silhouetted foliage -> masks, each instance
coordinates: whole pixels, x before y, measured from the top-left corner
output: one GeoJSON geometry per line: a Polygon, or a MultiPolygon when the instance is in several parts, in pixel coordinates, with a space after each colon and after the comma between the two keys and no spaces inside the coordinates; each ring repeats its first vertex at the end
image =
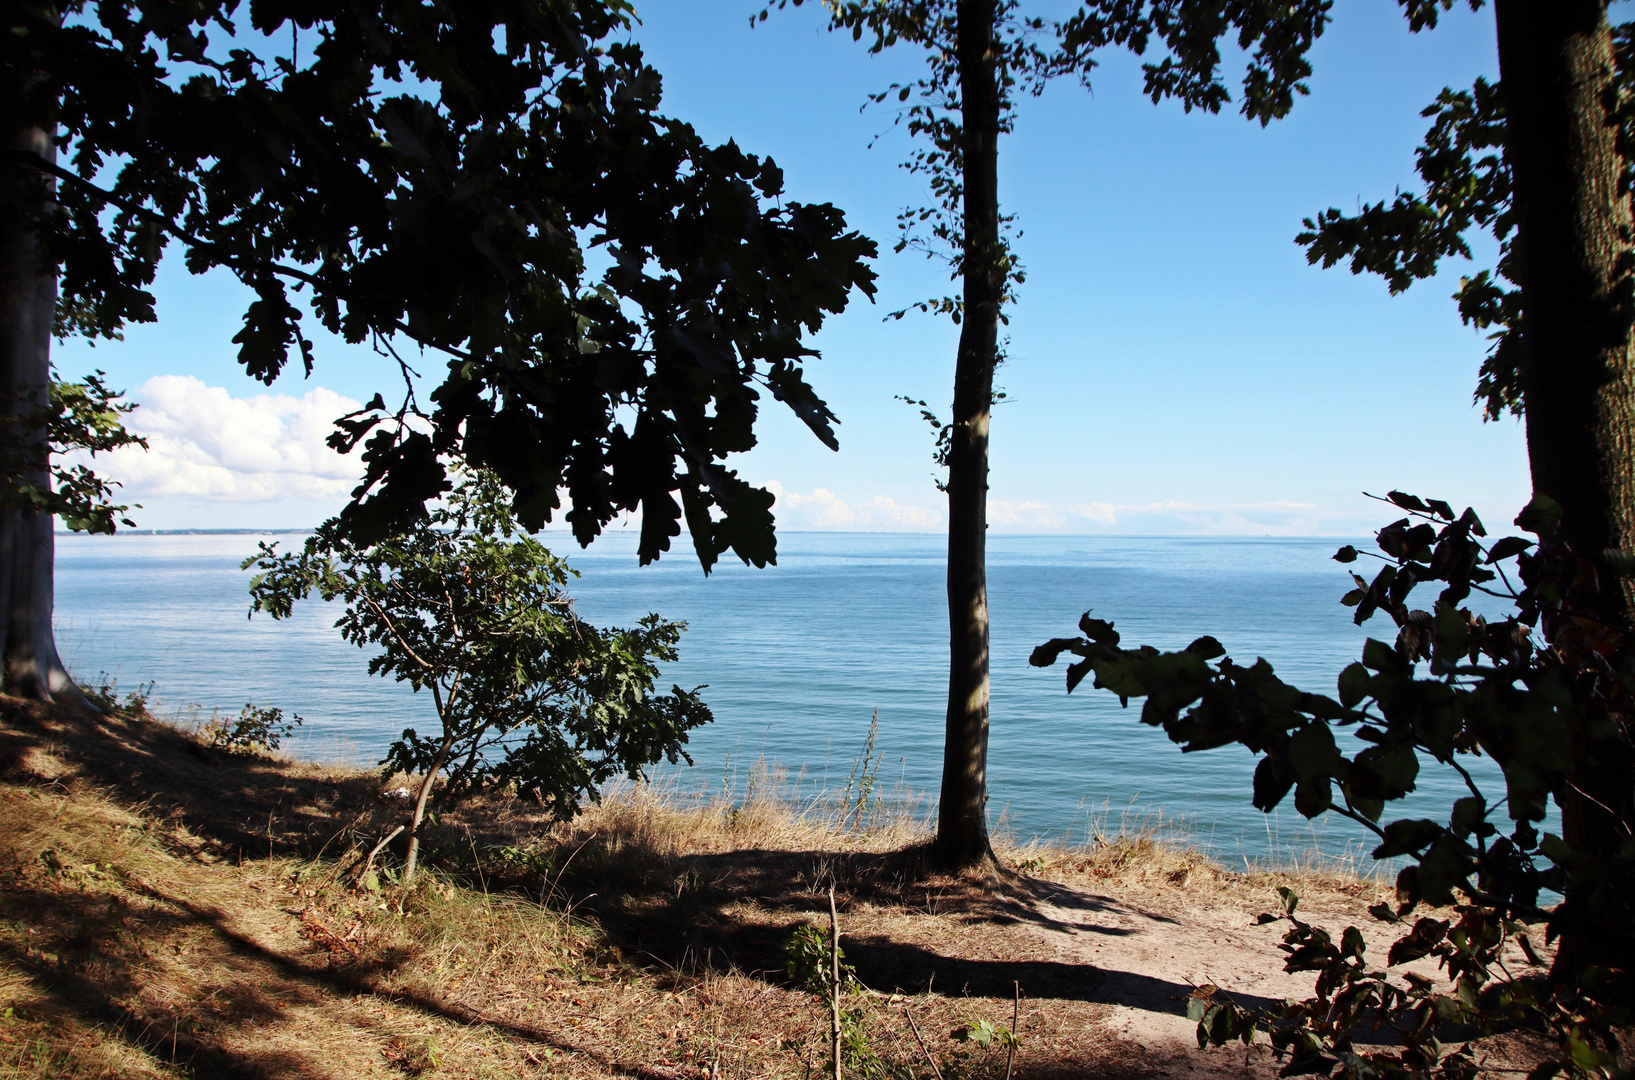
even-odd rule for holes
{"type": "MultiPolygon", "coordinates": [[[[1212,636],[1178,651],[1123,647],[1112,623],[1084,615],[1078,638],[1052,640],[1034,651],[1032,663],[1049,667],[1064,653],[1078,658],[1066,670],[1069,692],[1088,677],[1121,699],[1144,698],[1142,722],[1161,727],[1186,752],[1239,744],[1257,754],[1252,803],[1268,813],[1291,794],[1302,816],[1340,813],[1376,835],[1375,858],[1407,860],[1397,879],[1398,905],[1374,908],[1376,918],[1402,923],[1418,904],[1456,905],[1457,923],[1421,917],[1391,951],[1389,966],[1435,954],[1454,985],[1447,995],[1413,974],[1403,989],[1365,965],[1361,938],[1351,929],[1338,947],[1325,932],[1293,919],[1293,899],[1285,897],[1288,932],[1289,971],[1319,971],[1318,997],[1278,1017],[1252,1017],[1221,1000],[1205,1005],[1199,1040],[1222,1042],[1266,1026],[1280,1052],[1344,1075],[1474,1075],[1468,1059],[1440,1059],[1436,1034],[1444,1025],[1471,1024],[1484,1031],[1520,1022],[1547,1024],[1562,1040],[1561,1072],[1601,1077],[1617,1048],[1613,1028],[1635,1021],[1629,978],[1635,939],[1635,838],[1612,857],[1592,857],[1540,827],[1551,799],[1561,802],[1572,787],[1577,762],[1629,746],[1635,705],[1635,641],[1604,619],[1600,593],[1625,589],[1635,577],[1635,558],[1623,552],[1578,553],[1556,539],[1561,508],[1537,496],[1516,520],[1535,540],[1511,535],[1492,541],[1471,509],[1455,515],[1448,503],[1392,491],[1390,501],[1409,513],[1376,534],[1383,565],[1371,578],[1353,572],[1354,587],[1343,598],[1359,625],[1382,612],[1397,626],[1394,642],[1368,639],[1360,659],[1339,673],[1335,698],[1284,683],[1265,660],[1236,665],[1212,636]],[[1508,939],[1532,955],[1523,923],[1545,921],[1549,938],[1576,932],[1599,942],[1598,962],[1553,991],[1513,978],[1497,960],[1508,939]],[[1454,771],[1469,792],[1449,806],[1446,820],[1387,817],[1386,807],[1414,791],[1424,756],[1454,771]],[[1358,1059],[1349,1041],[1363,1019],[1402,1028],[1402,1049],[1358,1059]],[[1465,762],[1485,754],[1503,770],[1504,793],[1484,792],[1465,762]],[[1494,621],[1473,612],[1467,602],[1477,592],[1509,600],[1514,612],[1494,621]],[[1416,588],[1441,585],[1428,609],[1411,606],[1416,588]],[[1567,894],[1567,902],[1542,907],[1547,893],[1567,894]]],[[[1364,555],[1347,545],[1334,558],[1353,565],[1364,555]]],[[[1629,807],[1603,808],[1627,824],[1629,807]]]]}
{"type": "MultiPolygon", "coordinates": [[[[1522,413],[1525,326],[1511,167],[1505,156],[1507,134],[1502,87],[1479,76],[1469,90],[1443,89],[1421,115],[1433,121],[1415,157],[1423,192],[1398,191],[1391,200],[1364,204],[1352,215],[1332,207],[1306,220],[1296,241],[1306,248],[1308,262],[1328,268],[1345,261],[1353,273],[1379,274],[1393,295],[1437,274],[1444,258],[1473,259],[1472,233],[1489,235],[1498,247],[1491,264],[1463,277],[1453,296],[1463,323],[1488,334],[1491,345],[1480,371],[1474,400],[1489,420],[1522,413]]],[[[1626,165],[1621,188],[1627,193],[1632,183],[1630,150],[1635,133],[1635,22],[1613,27],[1620,147],[1626,165]]],[[[1414,30],[1436,26],[1438,12],[1454,6],[1451,0],[1405,3],[1414,30]]]]}
{"type": "Polygon", "coordinates": [[[324,329],[397,358],[404,343],[448,359],[447,373],[424,407],[410,388],[395,409],[379,396],[332,438],[340,450],[363,444],[367,474],[341,521],[362,542],[381,538],[414,519],[450,485],[441,460],[451,452],[494,472],[512,490],[519,523],[535,530],[561,512],[583,544],[619,513],[642,512],[641,559],[659,558],[685,518],[706,571],[725,550],[759,566],[775,559],[770,493],[742,481],[722,460],[754,445],[753,422],[763,392],[787,404],[830,447],[834,416],[804,378],[805,336],[846,305],[853,287],[872,294],[871,244],[831,205],[784,201],[779,167],[730,143],[710,147],[688,125],[659,114],[661,79],[624,35],[634,11],[626,0],[521,0],[483,5],[387,0],[314,6],[297,0],[217,0],[42,3],[8,0],[0,43],[0,97],[8,123],[55,134],[59,161],[14,146],[5,150],[8,169],[54,181],[52,201],[6,203],[4,227],[37,231],[61,282],[56,332],[103,336],[156,317],[151,285],[162,252],[178,243],[192,273],[223,267],[255,292],[235,341],[246,372],[270,383],[295,354],[310,372],[315,361],[303,306],[324,329]]]}

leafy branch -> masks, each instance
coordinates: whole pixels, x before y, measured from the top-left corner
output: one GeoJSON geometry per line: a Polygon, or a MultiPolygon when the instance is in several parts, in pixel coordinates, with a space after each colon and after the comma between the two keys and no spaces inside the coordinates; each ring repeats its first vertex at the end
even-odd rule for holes
{"type": "MultiPolygon", "coordinates": [[[[1635,704],[1635,644],[1604,612],[1635,575],[1635,558],[1619,550],[1580,554],[1556,539],[1562,510],[1538,495],[1515,520],[1531,536],[1491,539],[1475,513],[1393,490],[1386,498],[1407,515],[1375,534],[1383,566],[1370,579],[1356,573],[1343,601],[1359,625],[1383,612],[1396,626],[1394,643],[1368,638],[1359,660],[1339,672],[1336,697],[1305,692],[1280,680],[1266,660],[1236,665],[1213,637],[1201,637],[1179,652],[1123,647],[1112,623],[1084,615],[1079,638],[1056,639],[1035,649],[1031,662],[1046,667],[1067,653],[1069,692],[1089,678],[1121,699],[1144,698],[1142,721],[1162,728],[1186,752],[1240,744],[1257,754],[1252,803],[1268,813],[1290,794],[1303,817],[1339,813],[1375,834],[1374,858],[1407,860],[1397,877],[1398,905],[1373,908],[1376,918],[1401,923],[1420,904],[1457,906],[1457,924],[1421,917],[1391,951],[1390,965],[1435,954],[1456,987],[1451,999],[1410,974],[1406,990],[1365,967],[1360,935],[1349,929],[1340,944],[1294,918],[1294,899],[1285,897],[1288,932],[1289,971],[1319,971],[1317,997],[1278,1017],[1254,1017],[1224,999],[1199,1002],[1200,1042],[1220,1043],[1265,1029],[1297,1073],[1318,1062],[1344,1076],[1391,1075],[1463,1078],[1474,1074],[1467,1057],[1441,1058],[1437,1030],[1467,1022],[1486,1030],[1526,1021],[1553,1031],[1561,1052],[1540,1075],[1621,1076],[1615,1029],[1635,1020],[1630,976],[1635,966],[1635,846],[1620,806],[1598,808],[1625,842],[1613,857],[1590,858],[1565,838],[1540,830],[1549,803],[1577,790],[1576,761],[1628,761],[1635,704]],[[1506,970],[1500,953],[1509,941],[1539,964],[1524,923],[1545,922],[1547,942],[1568,933],[1598,942],[1599,956],[1552,972],[1552,985],[1539,988],[1506,970]],[[1453,800],[1446,819],[1386,818],[1384,810],[1416,789],[1422,755],[1456,772],[1469,794],[1453,800]],[[1369,1015],[1374,1023],[1407,1024],[1400,1052],[1358,1056],[1351,1046],[1354,1029],[1369,1015]],[[1489,756],[1503,772],[1505,791],[1497,800],[1482,790],[1463,760],[1489,756]],[[1513,613],[1490,621],[1466,604],[1476,592],[1506,598],[1513,613]],[[1416,588],[1441,585],[1429,609],[1411,606],[1416,588]],[[1546,908],[1540,898],[1553,892],[1569,899],[1546,908]]],[[[1362,554],[1347,544],[1334,559],[1353,565],[1362,554]]]]}
{"type": "Polygon", "coordinates": [[[136,527],[125,514],[132,506],[113,502],[120,483],[100,476],[84,463],[63,461],[63,456],[81,452],[93,457],[128,446],[148,447],[146,439],[127,430],[123,419],[138,407],[107,386],[105,373],[97,370],[76,383],[53,379],[48,387],[20,390],[0,416],[0,432],[5,450],[1,455],[0,496],[6,505],[21,506],[41,514],[56,515],[71,531],[110,534],[119,526],[136,527]]]}

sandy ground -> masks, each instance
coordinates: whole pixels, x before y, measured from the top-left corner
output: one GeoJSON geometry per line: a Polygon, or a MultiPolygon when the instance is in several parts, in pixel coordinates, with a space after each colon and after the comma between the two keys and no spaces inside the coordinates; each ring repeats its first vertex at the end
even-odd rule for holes
{"type": "Polygon", "coordinates": [[[1086,965],[1100,975],[1096,993],[1109,1007],[1105,1028],[1111,1036],[1167,1075],[1204,1076],[1264,1076],[1276,1073],[1267,1047],[1261,1043],[1245,1054],[1233,1049],[1198,1050],[1195,1024],[1184,1017],[1188,997],[1196,987],[1213,983],[1243,1005],[1265,1005],[1310,994],[1312,976],[1284,974],[1278,926],[1256,926],[1247,910],[1210,903],[1171,907],[1167,914],[1134,897],[1123,900],[1063,888],[1055,903],[1040,904],[1040,915],[1051,921],[1029,927],[1042,952],[1064,963],[1086,965]]]}

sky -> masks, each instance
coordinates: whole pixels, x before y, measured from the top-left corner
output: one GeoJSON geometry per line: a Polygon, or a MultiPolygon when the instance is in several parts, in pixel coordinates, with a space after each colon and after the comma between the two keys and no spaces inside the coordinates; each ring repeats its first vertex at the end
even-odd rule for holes
{"type": "MultiPolygon", "coordinates": [[[[1413,155],[1428,122],[1418,114],[1443,89],[1497,76],[1491,12],[1451,11],[1437,30],[1411,35],[1396,3],[1340,0],[1312,58],[1311,90],[1288,118],[1263,129],[1230,110],[1211,116],[1143,98],[1139,60],[1108,50],[1087,88],[1067,79],[1022,102],[1000,151],[1000,199],[1022,232],[1015,246],[1028,274],[1011,317],[991,444],[990,529],[1007,533],[1365,536],[1394,516],[1366,496],[1397,488],[1475,508],[1491,526],[1504,526],[1529,496],[1524,440],[1517,420],[1484,423],[1471,401],[1486,341],[1460,323],[1449,295],[1472,266],[1459,260],[1395,298],[1379,279],[1309,266],[1293,239],[1304,218],[1332,206],[1348,212],[1414,185],[1413,155]]],[[[785,171],[788,198],[839,205],[852,225],[881,243],[877,302],[860,297],[818,335],[808,377],[840,417],[840,452],[827,450],[786,410],[769,400],[757,428],[761,444],[730,464],[776,494],[781,529],[939,532],[947,514],[933,479],[932,432],[901,394],[948,413],[957,329],[944,318],[886,313],[950,290],[946,268],[915,253],[892,254],[898,211],[927,202],[926,183],[899,167],[912,148],[890,107],[864,106],[868,94],[920,75],[924,58],[904,47],[875,58],[847,35],[827,34],[816,3],[749,25],[762,4],[743,0],[644,0],[633,34],[664,78],[664,111],[694,124],[704,137],[773,157],[785,171]]],[[[193,278],[173,251],[158,275],[158,323],[128,328],[123,342],[58,344],[53,357],[63,378],[101,368],[140,405],[130,422],[152,445],[105,461],[143,528],[308,528],[341,508],[361,468],[322,445],[331,420],[381,390],[391,400],[398,370],[366,348],[323,339],[310,379],[294,363],[270,389],[242,374],[232,341],[248,296],[224,271],[193,278]]],[[[1024,9],[1065,16],[1069,4],[1024,0],[1024,9]]]]}

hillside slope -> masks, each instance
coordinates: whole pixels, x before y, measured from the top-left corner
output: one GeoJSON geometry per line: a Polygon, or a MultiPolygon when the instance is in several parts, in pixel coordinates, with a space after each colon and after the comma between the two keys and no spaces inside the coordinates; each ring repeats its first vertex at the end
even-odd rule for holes
{"type": "Polygon", "coordinates": [[[217,751],[137,710],[91,718],[0,697],[0,1077],[636,1077],[648,1079],[805,1076],[824,1068],[828,1018],[812,995],[788,983],[783,946],[803,923],[827,924],[829,886],[837,887],[846,956],[872,991],[849,999],[880,1075],[927,1076],[934,1056],[948,1079],[1004,1076],[1007,1051],[950,1035],[971,1025],[1018,1026],[1015,1078],[1274,1075],[1266,1050],[1198,1052],[1183,1014],[1188,993],[1205,982],[1262,1003],[1310,989],[1281,971],[1275,929],[1251,926],[1279,883],[1294,882],[1318,918],[1359,920],[1374,887],[1346,879],[1229,873],[1188,853],[1129,838],[1082,850],[1032,849],[1006,853],[1030,874],[1001,882],[907,877],[897,852],[912,838],[902,825],[870,829],[801,816],[766,796],[682,809],[644,790],[621,792],[569,825],[542,819],[512,801],[488,801],[443,817],[428,843],[429,871],[411,894],[390,885],[391,848],[378,861],[388,876],[361,873],[367,853],[404,813],[376,774],[217,751]]]}

